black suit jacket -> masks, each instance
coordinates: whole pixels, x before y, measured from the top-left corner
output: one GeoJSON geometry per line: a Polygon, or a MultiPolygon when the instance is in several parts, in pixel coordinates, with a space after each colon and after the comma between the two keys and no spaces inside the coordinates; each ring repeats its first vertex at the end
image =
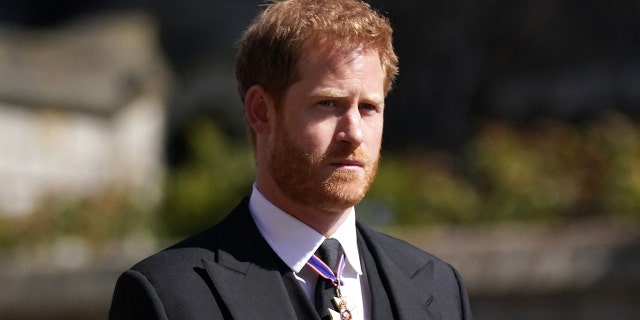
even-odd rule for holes
{"type": "MultiPolygon", "coordinates": [[[[111,319],[296,319],[296,314],[269,246],[262,237],[251,216],[246,198],[225,219],[215,226],[187,239],[140,262],[121,275],[117,282],[109,315],[111,319]]],[[[459,275],[452,267],[433,256],[405,242],[380,233],[358,223],[357,228],[359,235],[366,241],[386,288],[396,319],[440,319],[445,320],[472,319],[466,293],[459,275]]]]}

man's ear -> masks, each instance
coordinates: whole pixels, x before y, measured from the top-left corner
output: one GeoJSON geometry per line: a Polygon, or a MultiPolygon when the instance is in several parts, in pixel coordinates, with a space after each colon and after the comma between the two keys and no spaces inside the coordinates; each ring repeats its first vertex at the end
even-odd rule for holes
{"type": "Polygon", "coordinates": [[[275,121],[275,103],[271,97],[261,85],[255,85],[250,87],[245,96],[244,108],[245,112],[245,116],[250,127],[258,134],[263,134],[268,133],[272,125],[270,122],[275,121]]]}

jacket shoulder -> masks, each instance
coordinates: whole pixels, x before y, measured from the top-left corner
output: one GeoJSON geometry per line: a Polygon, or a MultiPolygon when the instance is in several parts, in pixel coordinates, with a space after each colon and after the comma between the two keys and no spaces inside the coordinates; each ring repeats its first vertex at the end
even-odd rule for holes
{"type": "Polygon", "coordinates": [[[189,237],[171,246],[145,258],[130,268],[151,277],[163,273],[174,273],[178,269],[187,268],[191,269],[195,266],[202,266],[202,259],[211,259],[215,260],[216,250],[216,228],[212,227],[197,235],[189,237]]]}
{"type": "Polygon", "coordinates": [[[244,198],[222,221],[196,234],[190,236],[144,259],[130,269],[139,271],[147,274],[175,272],[174,268],[192,268],[195,266],[202,266],[202,260],[216,260],[216,255],[221,246],[222,238],[230,238],[230,234],[244,228],[251,223],[251,218],[248,210],[248,199],[244,198]]]}
{"type": "Polygon", "coordinates": [[[442,266],[448,266],[448,264],[436,256],[414,245],[403,240],[381,232],[359,223],[358,225],[359,231],[373,243],[378,246],[394,261],[399,264],[407,263],[413,265],[423,265],[429,262],[442,266]]]}
{"type": "Polygon", "coordinates": [[[220,298],[216,289],[213,285],[205,266],[205,261],[216,261],[219,250],[223,242],[221,235],[229,232],[230,227],[239,227],[229,223],[229,219],[243,221],[246,205],[241,204],[218,224],[179,242],[138,262],[127,271],[122,274],[118,280],[114,291],[110,314],[110,319],[164,319],[179,318],[202,319],[211,318],[220,319],[228,317],[228,312],[223,305],[219,304],[220,298]]]}

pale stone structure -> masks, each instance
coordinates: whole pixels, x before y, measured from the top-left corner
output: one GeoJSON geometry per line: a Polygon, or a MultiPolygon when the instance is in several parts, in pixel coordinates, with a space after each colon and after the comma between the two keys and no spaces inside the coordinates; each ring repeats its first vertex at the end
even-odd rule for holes
{"type": "Polygon", "coordinates": [[[49,197],[75,198],[101,192],[108,188],[126,188],[152,202],[159,199],[163,167],[161,155],[165,107],[165,93],[169,76],[157,47],[155,24],[153,18],[141,13],[130,13],[110,16],[87,16],[53,28],[28,30],[5,27],[0,28],[0,215],[21,215],[30,213],[49,197]]]}

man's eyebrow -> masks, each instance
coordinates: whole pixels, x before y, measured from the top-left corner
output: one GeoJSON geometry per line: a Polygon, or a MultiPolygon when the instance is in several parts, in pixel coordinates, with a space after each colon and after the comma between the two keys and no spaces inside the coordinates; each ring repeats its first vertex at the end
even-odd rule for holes
{"type": "MultiPolygon", "coordinates": [[[[322,88],[312,91],[311,94],[312,97],[320,97],[339,98],[348,97],[350,94],[345,90],[329,87],[325,87],[327,88],[322,88]]],[[[383,95],[374,94],[372,95],[367,95],[361,96],[361,100],[365,100],[375,104],[383,105],[385,100],[383,95]]]]}
{"type": "Polygon", "coordinates": [[[311,94],[313,96],[320,96],[320,97],[324,96],[329,97],[344,97],[350,95],[346,91],[341,89],[329,87],[324,87],[326,88],[322,88],[312,91],[311,94]]]}

